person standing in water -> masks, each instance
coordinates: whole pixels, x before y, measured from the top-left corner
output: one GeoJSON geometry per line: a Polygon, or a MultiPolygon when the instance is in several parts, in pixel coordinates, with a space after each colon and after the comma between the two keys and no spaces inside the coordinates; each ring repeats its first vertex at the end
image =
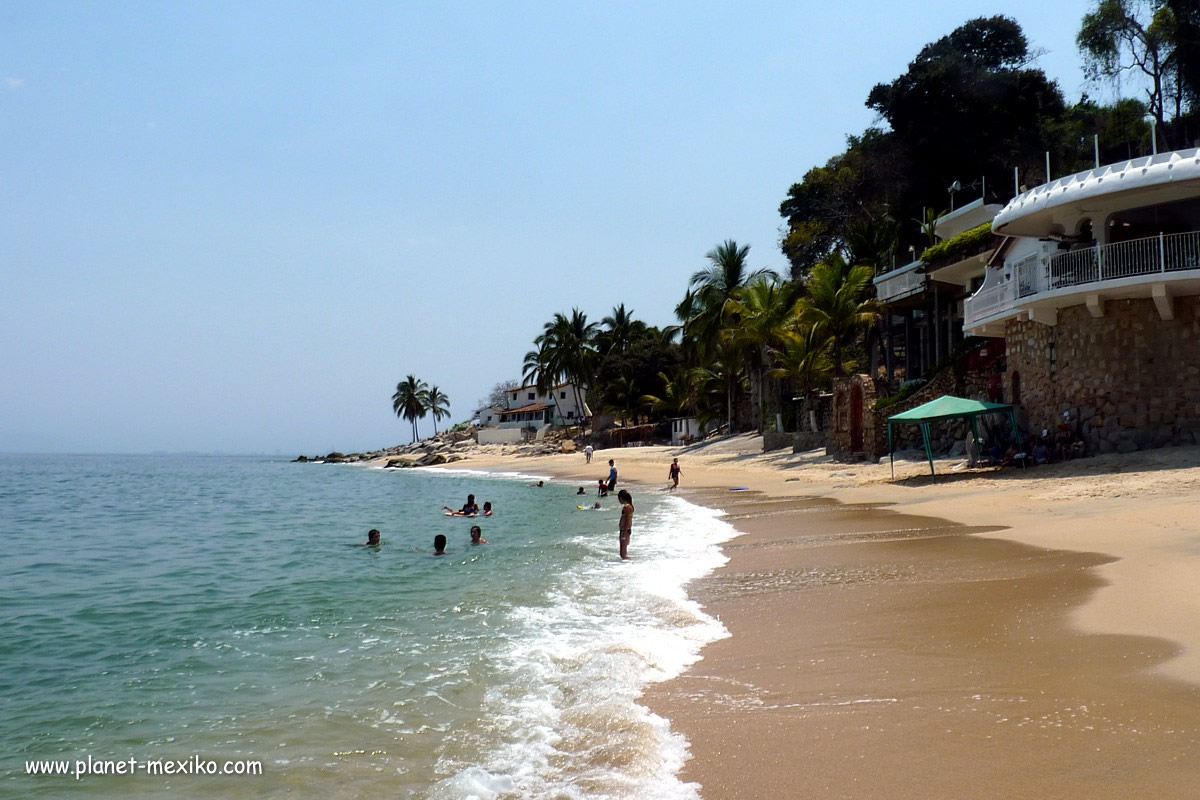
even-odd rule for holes
{"type": "Polygon", "coordinates": [[[632,523],[634,514],[634,507],[630,493],[623,489],[618,494],[618,498],[621,503],[621,513],[619,525],[619,551],[621,560],[630,560],[627,551],[631,536],[632,523]]]}
{"type": "Polygon", "coordinates": [[[381,535],[379,529],[371,529],[368,533],[368,540],[362,546],[366,546],[376,547],[380,545],[381,541],[381,535]]]}
{"type": "Polygon", "coordinates": [[[606,488],[608,492],[612,492],[614,490],[617,480],[617,470],[613,459],[609,459],[608,463],[610,468],[606,488]]]}
{"type": "Polygon", "coordinates": [[[671,489],[673,490],[678,488],[679,482],[679,478],[681,474],[681,469],[678,463],[678,459],[674,458],[669,470],[669,479],[673,482],[671,489]]]}
{"type": "Polygon", "coordinates": [[[482,537],[481,526],[475,525],[470,528],[470,534],[471,544],[485,544],[489,541],[483,538],[482,537]]]}
{"type": "Polygon", "coordinates": [[[445,549],[447,541],[445,534],[437,534],[434,539],[434,544],[435,550],[433,554],[435,556],[440,556],[445,555],[445,549]]]}

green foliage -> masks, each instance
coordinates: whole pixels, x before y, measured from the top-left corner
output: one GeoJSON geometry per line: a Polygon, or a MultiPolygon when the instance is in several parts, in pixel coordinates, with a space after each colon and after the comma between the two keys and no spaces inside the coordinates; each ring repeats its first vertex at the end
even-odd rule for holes
{"type": "Polygon", "coordinates": [[[1149,113],[1155,117],[1162,134],[1166,134],[1167,109],[1171,110],[1170,119],[1181,115],[1185,92],[1178,67],[1179,31],[1173,6],[1158,0],[1096,0],[1095,6],[1084,16],[1075,42],[1084,58],[1086,73],[1091,80],[1116,83],[1129,71],[1140,72],[1145,79],[1149,113]]]}
{"type": "Polygon", "coordinates": [[[923,379],[920,379],[908,382],[904,385],[896,392],[891,395],[876,399],[873,407],[875,411],[881,411],[896,405],[902,402],[918,392],[927,385],[927,381],[923,379]]]}
{"type": "Polygon", "coordinates": [[[926,249],[922,255],[922,259],[927,265],[940,261],[954,262],[976,253],[992,238],[990,221],[960,233],[946,240],[937,243],[926,249]]]}

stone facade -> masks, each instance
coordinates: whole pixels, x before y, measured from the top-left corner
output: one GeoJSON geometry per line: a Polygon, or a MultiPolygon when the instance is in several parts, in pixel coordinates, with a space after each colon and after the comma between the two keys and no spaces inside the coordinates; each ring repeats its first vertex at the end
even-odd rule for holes
{"type": "Polygon", "coordinates": [[[1060,310],[1054,327],[1030,321],[1008,320],[1006,330],[1008,357],[1004,393],[1006,402],[1016,402],[1023,410],[1022,425],[1032,432],[1055,428],[1065,410],[1070,412],[1072,425],[1084,441],[1089,453],[1122,452],[1200,441],[1200,297],[1173,298],[1174,319],[1162,320],[1151,299],[1111,300],[1104,303],[1103,316],[1095,319],[1083,305],[1060,310]]]}
{"type": "Polygon", "coordinates": [[[872,455],[873,444],[878,438],[876,415],[870,411],[877,396],[874,381],[867,374],[857,374],[833,380],[832,425],[828,432],[827,453],[842,458],[855,458],[872,455]]]}
{"type": "MultiPolygon", "coordinates": [[[[1001,402],[1000,392],[1002,377],[997,371],[1004,362],[1005,348],[1002,340],[992,339],[939,371],[926,385],[906,399],[879,411],[873,408],[877,390],[867,374],[834,380],[833,423],[826,452],[841,458],[866,458],[875,460],[888,454],[887,421],[889,417],[904,412],[947,394],[968,398],[1001,402]],[[856,384],[861,387],[864,404],[862,415],[862,447],[852,447],[853,404],[857,397],[853,390],[856,384]]],[[[935,453],[945,453],[964,443],[969,424],[961,419],[934,424],[931,431],[931,447],[935,453]]],[[[924,449],[918,425],[902,424],[893,426],[895,450],[924,449]]],[[[984,417],[981,425],[996,424],[994,419],[984,417]]],[[[1001,424],[1008,426],[1006,417],[1001,424]]]]}

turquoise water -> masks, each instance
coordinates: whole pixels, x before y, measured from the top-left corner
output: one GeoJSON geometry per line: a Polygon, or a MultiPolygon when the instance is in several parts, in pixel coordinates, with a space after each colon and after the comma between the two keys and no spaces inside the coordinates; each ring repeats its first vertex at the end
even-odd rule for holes
{"type": "Polygon", "coordinates": [[[697,792],[677,779],[687,743],[636,701],[646,684],[678,674],[723,629],[685,597],[684,584],[724,562],[717,545],[732,532],[714,513],[652,491],[634,491],[637,513],[629,563],[616,559],[617,504],[610,497],[601,511],[578,511],[574,485],[528,486],[530,477],[296,464],[266,458],[0,455],[0,741],[0,792],[26,797],[99,796],[361,797],[686,798],[697,792]],[[147,775],[28,776],[25,761],[98,759],[253,760],[262,764],[260,776],[147,775]],[[444,518],[441,505],[460,506],[469,492],[496,505],[496,517],[472,520],[444,518]],[[381,548],[358,547],[372,526],[383,531],[381,548]],[[431,557],[434,534],[448,535],[448,556],[431,557]],[[472,523],[482,525],[487,545],[469,545],[472,523]]]}

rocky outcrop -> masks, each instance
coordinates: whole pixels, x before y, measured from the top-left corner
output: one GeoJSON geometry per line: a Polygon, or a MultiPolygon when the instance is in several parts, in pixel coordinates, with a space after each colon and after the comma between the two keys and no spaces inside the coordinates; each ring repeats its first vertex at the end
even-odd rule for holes
{"type": "Polygon", "coordinates": [[[299,463],[359,463],[384,460],[384,466],[391,469],[441,465],[461,461],[476,453],[491,455],[538,456],[577,452],[576,441],[560,432],[552,432],[539,440],[510,444],[478,445],[478,429],[471,425],[440,432],[437,436],[411,443],[369,452],[344,454],[336,452],[321,456],[300,456],[293,461],[299,463]]]}

